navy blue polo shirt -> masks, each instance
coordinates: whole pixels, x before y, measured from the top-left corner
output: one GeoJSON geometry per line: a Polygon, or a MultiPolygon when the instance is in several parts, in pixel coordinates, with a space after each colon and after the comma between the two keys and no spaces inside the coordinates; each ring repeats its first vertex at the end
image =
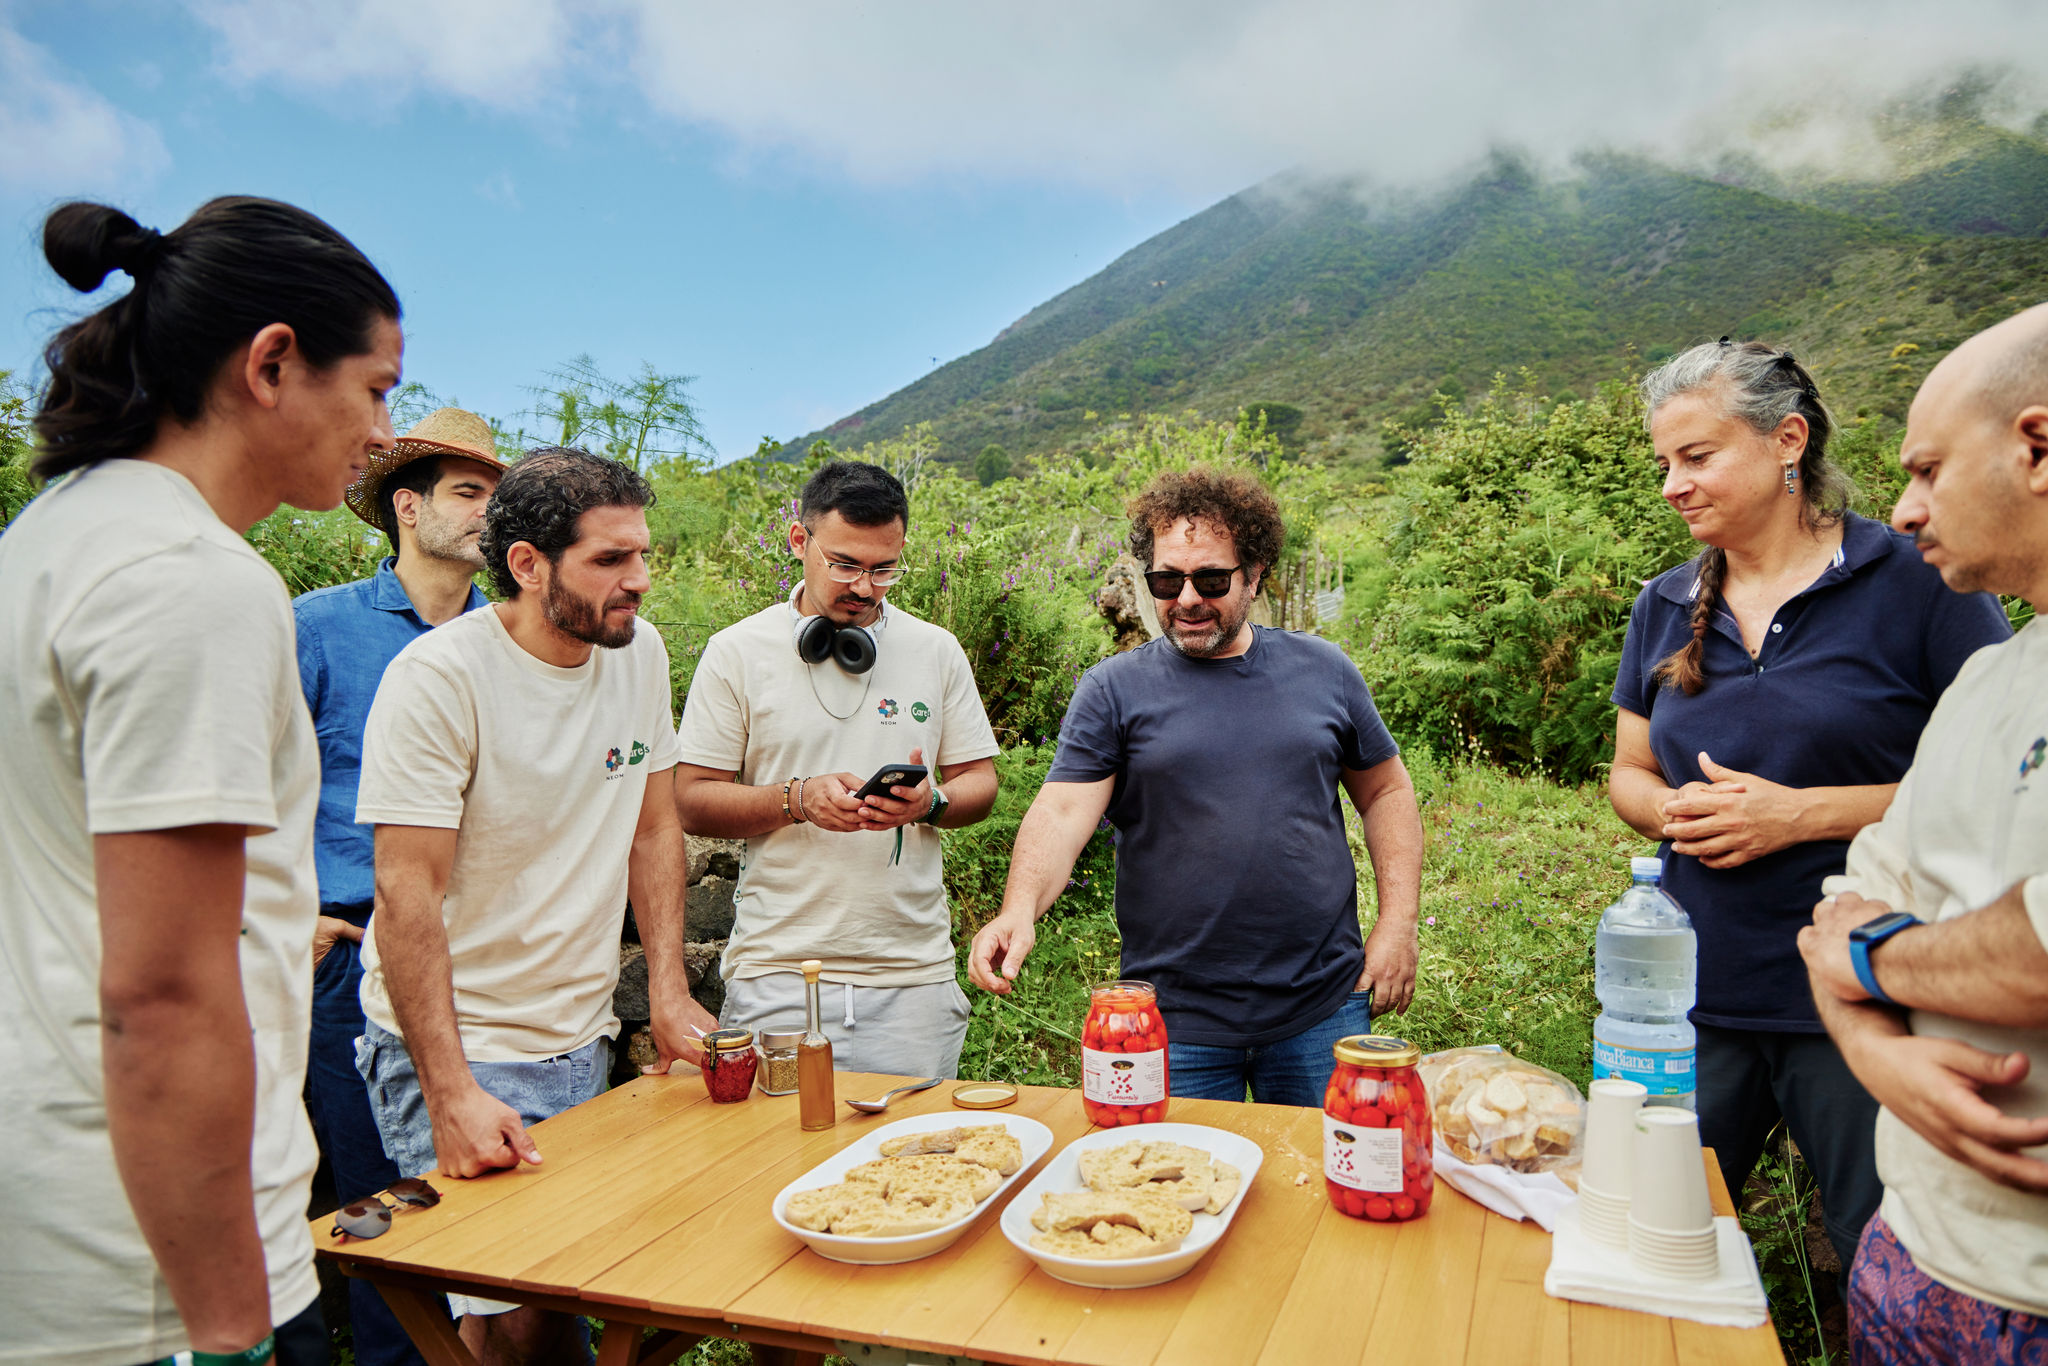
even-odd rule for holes
{"type": "MultiPolygon", "coordinates": [[[[315,820],[315,860],[320,902],[325,906],[368,907],[374,895],[374,828],[355,823],[362,743],[368,712],[386,667],[405,646],[432,628],[418,615],[395,571],[395,557],[385,557],[371,578],[311,591],[294,600],[301,684],[314,725],[321,761],[321,786],[315,820]]],[[[472,584],[465,612],[486,605],[485,595],[472,584]]]]}
{"type": "MultiPolygon", "coordinates": [[[[2002,609],[1989,593],[1952,593],[1904,535],[1851,513],[1835,564],[1778,610],[1753,661],[1732,614],[1720,607],[1704,642],[1705,688],[1693,696],[1651,678],[1659,662],[1691,640],[1690,614],[1700,565],[1696,558],[1649,581],[1633,606],[1613,701],[1650,721],[1650,744],[1667,783],[1705,781],[1696,757],[1704,749],[1715,763],[1792,787],[1894,784],[1905,774],[1935,702],[1971,654],[2012,634],[2002,609]]],[[[1673,854],[1666,841],[1664,886],[1689,914],[1698,935],[1699,977],[1694,1022],[1743,1029],[1822,1033],[1795,938],[1821,895],[1821,881],[1844,869],[1847,841],[1817,841],[1793,846],[1731,869],[1708,869],[1696,857],[1673,854]]]]}
{"type": "Polygon", "coordinates": [[[1340,796],[1343,770],[1364,771],[1399,754],[1354,663],[1334,644],[1309,635],[1254,626],[1251,646],[1243,655],[1214,659],[1188,657],[1163,638],[1102,661],[1084,675],[1067,709],[1047,782],[1087,783],[1114,777],[1107,818],[1118,832],[1115,895],[1123,976],[1153,982],[1171,1039],[1182,1043],[1255,1048],[1298,1034],[1341,1008],[1363,969],[1363,947],[1358,916],[1358,873],[1348,845],[1340,796]]]}

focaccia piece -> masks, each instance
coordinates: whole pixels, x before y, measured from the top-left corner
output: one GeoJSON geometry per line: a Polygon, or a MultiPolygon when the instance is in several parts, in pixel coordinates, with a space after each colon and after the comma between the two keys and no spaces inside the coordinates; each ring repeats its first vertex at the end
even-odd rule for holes
{"type": "Polygon", "coordinates": [[[1043,1195],[1041,1207],[1030,1216],[1035,1227],[1048,1233],[1091,1229],[1100,1222],[1130,1226],[1154,1241],[1175,1246],[1193,1229],[1192,1214],[1167,1198],[1141,1191],[1108,1192],[1048,1192],[1043,1195]]]}
{"type": "Polygon", "coordinates": [[[1004,1177],[1014,1174],[1022,1166],[1023,1152],[1021,1142],[1003,1126],[988,1126],[982,1131],[962,1138],[952,1153],[956,1159],[984,1167],[1004,1177]]]}
{"type": "Polygon", "coordinates": [[[834,1185],[793,1193],[785,1207],[785,1215],[792,1223],[815,1232],[827,1232],[834,1220],[845,1215],[855,1201],[873,1196],[876,1192],[873,1188],[863,1184],[842,1182],[834,1185]]]}
{"type": "Polygon", "coordinates": [[[1033,1246],[1045,1252],[1068,1257],[1108,1260],[1141,1257],[1174,1250],[1126,1225],[1100,1223],[1092,1229],[1034,1233],[1030,1241],[1033,1246]]]}
{"type": "Polygon", "coordinates": [[[977,1202],[961,1191],[932,1191],[928,1192],[895,1192],[886,1197],[872,1196],[856,1201],[832,1223],[830,1232],[843,1236],[866,1237],[893,1237],[932,1231],[964,1218],[974,1211],[977,1202]]]}
{"type": "Polygon", "coordinates": [[[993,1168],[963,1160],[948,1152],[882,1158],[858,1165],[847,1172],[846,1181],[877,1186],[883,1195],[892,1196],[901,1191],[932,1192],[942,1190],[960,1190],[978,1202],[993,1194],[1000,1187],[1001,1178],[993,1168]]]}

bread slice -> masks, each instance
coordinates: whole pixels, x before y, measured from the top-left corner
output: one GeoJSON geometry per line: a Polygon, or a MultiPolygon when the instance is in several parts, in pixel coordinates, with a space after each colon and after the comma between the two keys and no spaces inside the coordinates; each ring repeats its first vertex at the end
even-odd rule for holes
{"type": "Polygon", "coordinates": [[[952,1153],[906,1155],[873,1160],[850,1169],[846,1177],[848,1182],[877,1186],[883,1195],[894,1195],[900,1191],[933,1192],[944,1190],[960,1190],[978,1202],[993,1194],[1001,1186],[1001,1177],[994,1169],[977,1163],[962,1161],[952,1153]]]}
{"type": "Polygon", "coordinates": [[[1101,1222],[1091,1229],[1034,1233],[1030,1239],[1032,1246],[1049,1253],[1068,1257],[1110,1260],[1148,1256],[1173,1249],[1165,1247],[1132,1227],[1101,1222]]]}
{"type": "Polygon", "coordinates": [[[967,1216],[974,1211],[977,1202],[960,1191],[928,1191],[924,1192],[893,1192],[887,1197],[872,1195],[856,1200],[832,1222],[830,1231],[837,1235],[859,1237],[895,1237],[936,1230],[967,1216]]]}
{"type": "Polygon", "coordinates": [[[1130,1226],[1161,1245],[1156,1251],[1172,1250],[1193,1228],[1192,1214],[1167,1198],[1140,1191],[1104,1192],[1048,1192],[1043,1195],[1041,1207],[1030,1216],[1035,1227],[1048,1233],[1090,1229],[1101,1223],[1130,1226]]]}

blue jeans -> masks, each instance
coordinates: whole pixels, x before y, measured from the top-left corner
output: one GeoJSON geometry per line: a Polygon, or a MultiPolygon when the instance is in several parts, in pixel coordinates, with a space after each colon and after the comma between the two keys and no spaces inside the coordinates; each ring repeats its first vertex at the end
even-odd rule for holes
{"type": "MultiPolygon", "coordinates": [[[[355,1041],[365,1027],[359,996],[362,971],[359,944],[341,938],[314,969],[311,1027],[307,1065],[307,1108],[320,1148],[328,1159],[338,1200],[344,1204],[384,1190],[403,1175],[385,1154],[364,1081],[355,1064],[355,1041]]],[[[356,1359],[360,1366],[424,1366],[423,1359],[373,1283],[352,1277],[348,1282],[350,1324],[356,1359]]],[[[368,921],[371,907],[324,905],[321,914],[364,926],[368,921]]]]}
{"type": "Polygon", "coordinates": [[[1168,1056],[1171,1094],[1176,1097],[1242,1101],[1248,1096],[1255,1102],[1319,1108],[1334,1065],[1333,1044],[1342,1037],[1371,1032],[1371,991],[1352,992],[1334,1013],[1294,1035],[1256,1047],[1230,1047],[1183,1043],[1169,1039],[1168,1056]]]}

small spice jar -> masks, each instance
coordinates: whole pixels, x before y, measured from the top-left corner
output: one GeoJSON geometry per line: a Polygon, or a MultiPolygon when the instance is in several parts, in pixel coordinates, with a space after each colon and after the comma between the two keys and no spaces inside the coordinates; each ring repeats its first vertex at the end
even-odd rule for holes
{"type": "Polygon", "coordinates": [[[700,1070],[712,1100],[718,1103],[732,1103],[746,1100],[752,1091],[757,1067],[757,1055],[752,1031],[732,1028],[715,1030],[702,1036],[703,1057],[700,1061],[700,1070]]]}
{"type": "Polygon", "coordinates": [[[1168,1104],[1167,1038],[1154,987],[1143,981],[1123,980],[1094,986],[1083,1032],[1083,1109],[1091,1123],[1104,1127],[1164,1121],[1168,1104]]]}
{"type": "Polygon", "coordinates": [[[1324,1096],[1324,1145],[1326,1188],[1331,1203],[1348,1215],[1378,1221],[1405,1221],[1427,1214],[1433,1193],[1433,1124],[1429,1101],[1416,1069],[1421,1054],[1413,1044],[1391,1036],[1355,1035],[1338,1040],[1333,1047],[1335,1065],[1324,1096]]]}
{"type": "Polygon", "coordinates": [[[805,1031],[800,1027],[763,1030],[760,1035],[760,1060],[757,1083],[763,1093],[769,1095],[793,1095],[799,1090],[798,1069],[798,1048],[805,1031]]]}

